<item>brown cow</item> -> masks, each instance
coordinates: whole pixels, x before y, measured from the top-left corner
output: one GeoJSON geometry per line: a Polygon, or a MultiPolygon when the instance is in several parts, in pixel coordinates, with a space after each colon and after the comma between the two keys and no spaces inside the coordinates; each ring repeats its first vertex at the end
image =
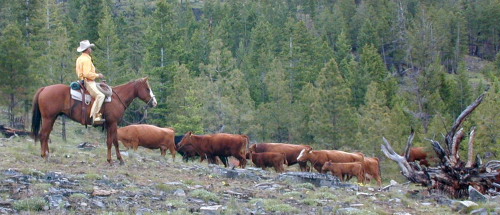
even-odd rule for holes
{"type": "MultiPolygon", "coordinates": [[[[365,180],[368,180],[370,183],[372,178],[373,179],[377,180],[378,185],[381,186],[382,182],[380,168],[380,163],[378,158],[376,157],[364,157],[363,165],[365,173],[365,180]]],[[[356,154],[361,154],[359,155],[365,156],[364,154],[360,152],[356,152],[356,154]]],[[[350,180],[349,176],[346,180],[350,180]]]]}
{"type": "Polygon", "coordinates": [[[239,167],[244,168],[247,162],[245,158],[247,148],[249,140],[248,136],[244,135],[228,134],[224,133],[220,133],[209,135],[195,135],[191,132],[187,132],[179,143],[179,148],[181,151],[183,147],[188,145],[192,145],[198,154],[202,156],[200,162],[201,162],[206,158],[210,160],[215,160],[215,156],[226,156],[224,157],[233,156],[240,161],[239,167]]]}
{"type": "MultiPolygon", "coordinates": [[[[183,156],[184,163],[185,162],[189,162],[187,161],[191,158],[195,159],[195,157],[200,156],[196,151],[193,146],[194,145],[185,145],[184,147],[180,148],[179,149],[179,144],[182,139],[185,135],[179,135],[175,136],[175,144],[177,148],[177,152],[183,156]]],[[[228,164],[228,158],[223,156],[219,156],[212,158],[208,158],[208,163],[212,164],[216,164],[223,163],[227,168],[228,164]]]]}
{"type": "Polygon", "coordinates": [[[309,171],[309,167],[307,166],[307,162],[298,162],[297,159],[298,156],[303,149],[312,149],[310,146],[306,145],[300,145],[281,143],[258,143],[250,146],[249,151],[257,153],[268,152],[274,152],[285,153],[288,165],[289,166],[293,165],[297,163],[298,163],[301,171],[309,171]]]}
{"type": "Polygon", "coordinates": [[[273,152],[269,152],[255,153],[251,152],[250,155],[252,161],[255,165],[257,167],[262,167],[260,168],[264,169],[267,167],[274,167],[275,171],[278,172],[284,172],[284,169],[283,164],[287,165],[286,155],[283,153],[273,152]]]}
{"type": "Polygon", "coordinates": [[[427,167],[431,166],[430,165],[427,159],[428,158],[428,154],[425,149],[425,147],[414,147],[410,148],[410,155],[408,161],[408,162],[412,162],[419,161],[421,166],[422,165],[427,167]]]}
{"type": "Polygon", "coordinates": [[[142,124],[137,125],[131,125],[124,127],[119,128],[117,131],[118,141],[122,143],[126,148],[131,148],[135,150],[140,146],[151,149],[156,149],[160,148],[161,153],[162,157],[166,155],[166,150],[169,149],[174,161],[175,159],[176,149],[174,141],[175,131],[171,128],[162,128],[152,125],[142,124]]]}
{"type": "Polygon", "coordinates": [[[336,150],[321,150],[303,149],[297,158],[297,161],[302,161],[304,162],[309,161],[318,172],[323,173],[321,169],[325,162],[330,161],[336,163],[362,162],[364,161],[364,156],[360,154],[352,153],[336,150]]]}
{"type": "Polygon", "coordinates": [[[374,178],[377,182],[378,186],[381,186],[382,184],[381,174],[380,167],[380,162],[378,158],[376,157],[365,157],[364,159],[364,163],[365,179],[367,179],[369,181],[374,178]]]}
{"type": "Polygon", "coordinates": [[[358,183],[364,183],[365,179],[365,174],[363,164],[360,162],[341,163],[337,163],[329,161],[326,161],[322,167],[322,172],[326,173],[331,170],[332,175],[333,175],[337,177],[341,180],[343,180],[343,176],[346,175],[352,176],[356,176],[358,180],[358,183]]]}

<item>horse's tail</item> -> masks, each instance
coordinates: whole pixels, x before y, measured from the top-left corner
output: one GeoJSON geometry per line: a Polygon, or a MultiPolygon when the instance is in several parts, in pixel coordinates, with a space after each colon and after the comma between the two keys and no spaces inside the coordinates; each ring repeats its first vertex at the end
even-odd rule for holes
{"type": "Polygon", "coordinates": [[[33,99],[32,119],[31,128],[32,137],[34,138],[34,139],[35,144],[38,138],[41,125],[41,113],[40,111],[38,99],[39,95],[44,88],[40,88],[35,95],[33,99]]]}

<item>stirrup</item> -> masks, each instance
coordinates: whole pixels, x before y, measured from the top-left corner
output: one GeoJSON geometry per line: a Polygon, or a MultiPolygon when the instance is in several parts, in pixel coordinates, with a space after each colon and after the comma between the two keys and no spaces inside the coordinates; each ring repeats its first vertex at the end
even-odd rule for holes
{"type": "Polygon", "coordinates": [[[104,123],[105,121],[105,119],[104,119],[99,116],[98,116],[94,118],[92,118],[92,124],[95,125],[100,125],[104,123]]]}

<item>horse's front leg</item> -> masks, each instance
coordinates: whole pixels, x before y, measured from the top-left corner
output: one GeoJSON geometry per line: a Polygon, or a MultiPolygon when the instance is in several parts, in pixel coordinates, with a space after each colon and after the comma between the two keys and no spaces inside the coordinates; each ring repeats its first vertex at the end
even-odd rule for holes
{"type": "Polygon", "coordinates": [[[39,137],[41,145],[41,157],[45,159],[46,160],[48,160],[49,150],[48,143],[50,134],[52,130],[54,122],[55,122],[55,118],[51,119],[44,118],[42,121],[42,128],[40,132],[39,137]]]}
{"type": "Polygon", "coordinates": [[[107,145],[108,153],[107,155],[108,161],[111,165],[112,164],[111,157],[111,149],[114,144],[115,147],[116,155],[118,160],[119,160],[121,165],[125,164],[124,163],[123,159],[120,152],[119,147],[117,135],[117,125],[118,124],[114,123],[110,125],[109,125],[107,129],[107,145]]]}

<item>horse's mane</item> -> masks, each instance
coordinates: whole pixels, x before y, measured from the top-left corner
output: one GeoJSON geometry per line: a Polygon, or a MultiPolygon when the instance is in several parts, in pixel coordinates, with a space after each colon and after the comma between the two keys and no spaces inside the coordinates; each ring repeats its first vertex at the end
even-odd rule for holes
{"type": "Polygon", "coordinates": [[[123,84],[112,87],[114,88],[124,86],[134,82],[144,81],[145,78],[138,78],[140,79],[133,80],[123,84]]]}

